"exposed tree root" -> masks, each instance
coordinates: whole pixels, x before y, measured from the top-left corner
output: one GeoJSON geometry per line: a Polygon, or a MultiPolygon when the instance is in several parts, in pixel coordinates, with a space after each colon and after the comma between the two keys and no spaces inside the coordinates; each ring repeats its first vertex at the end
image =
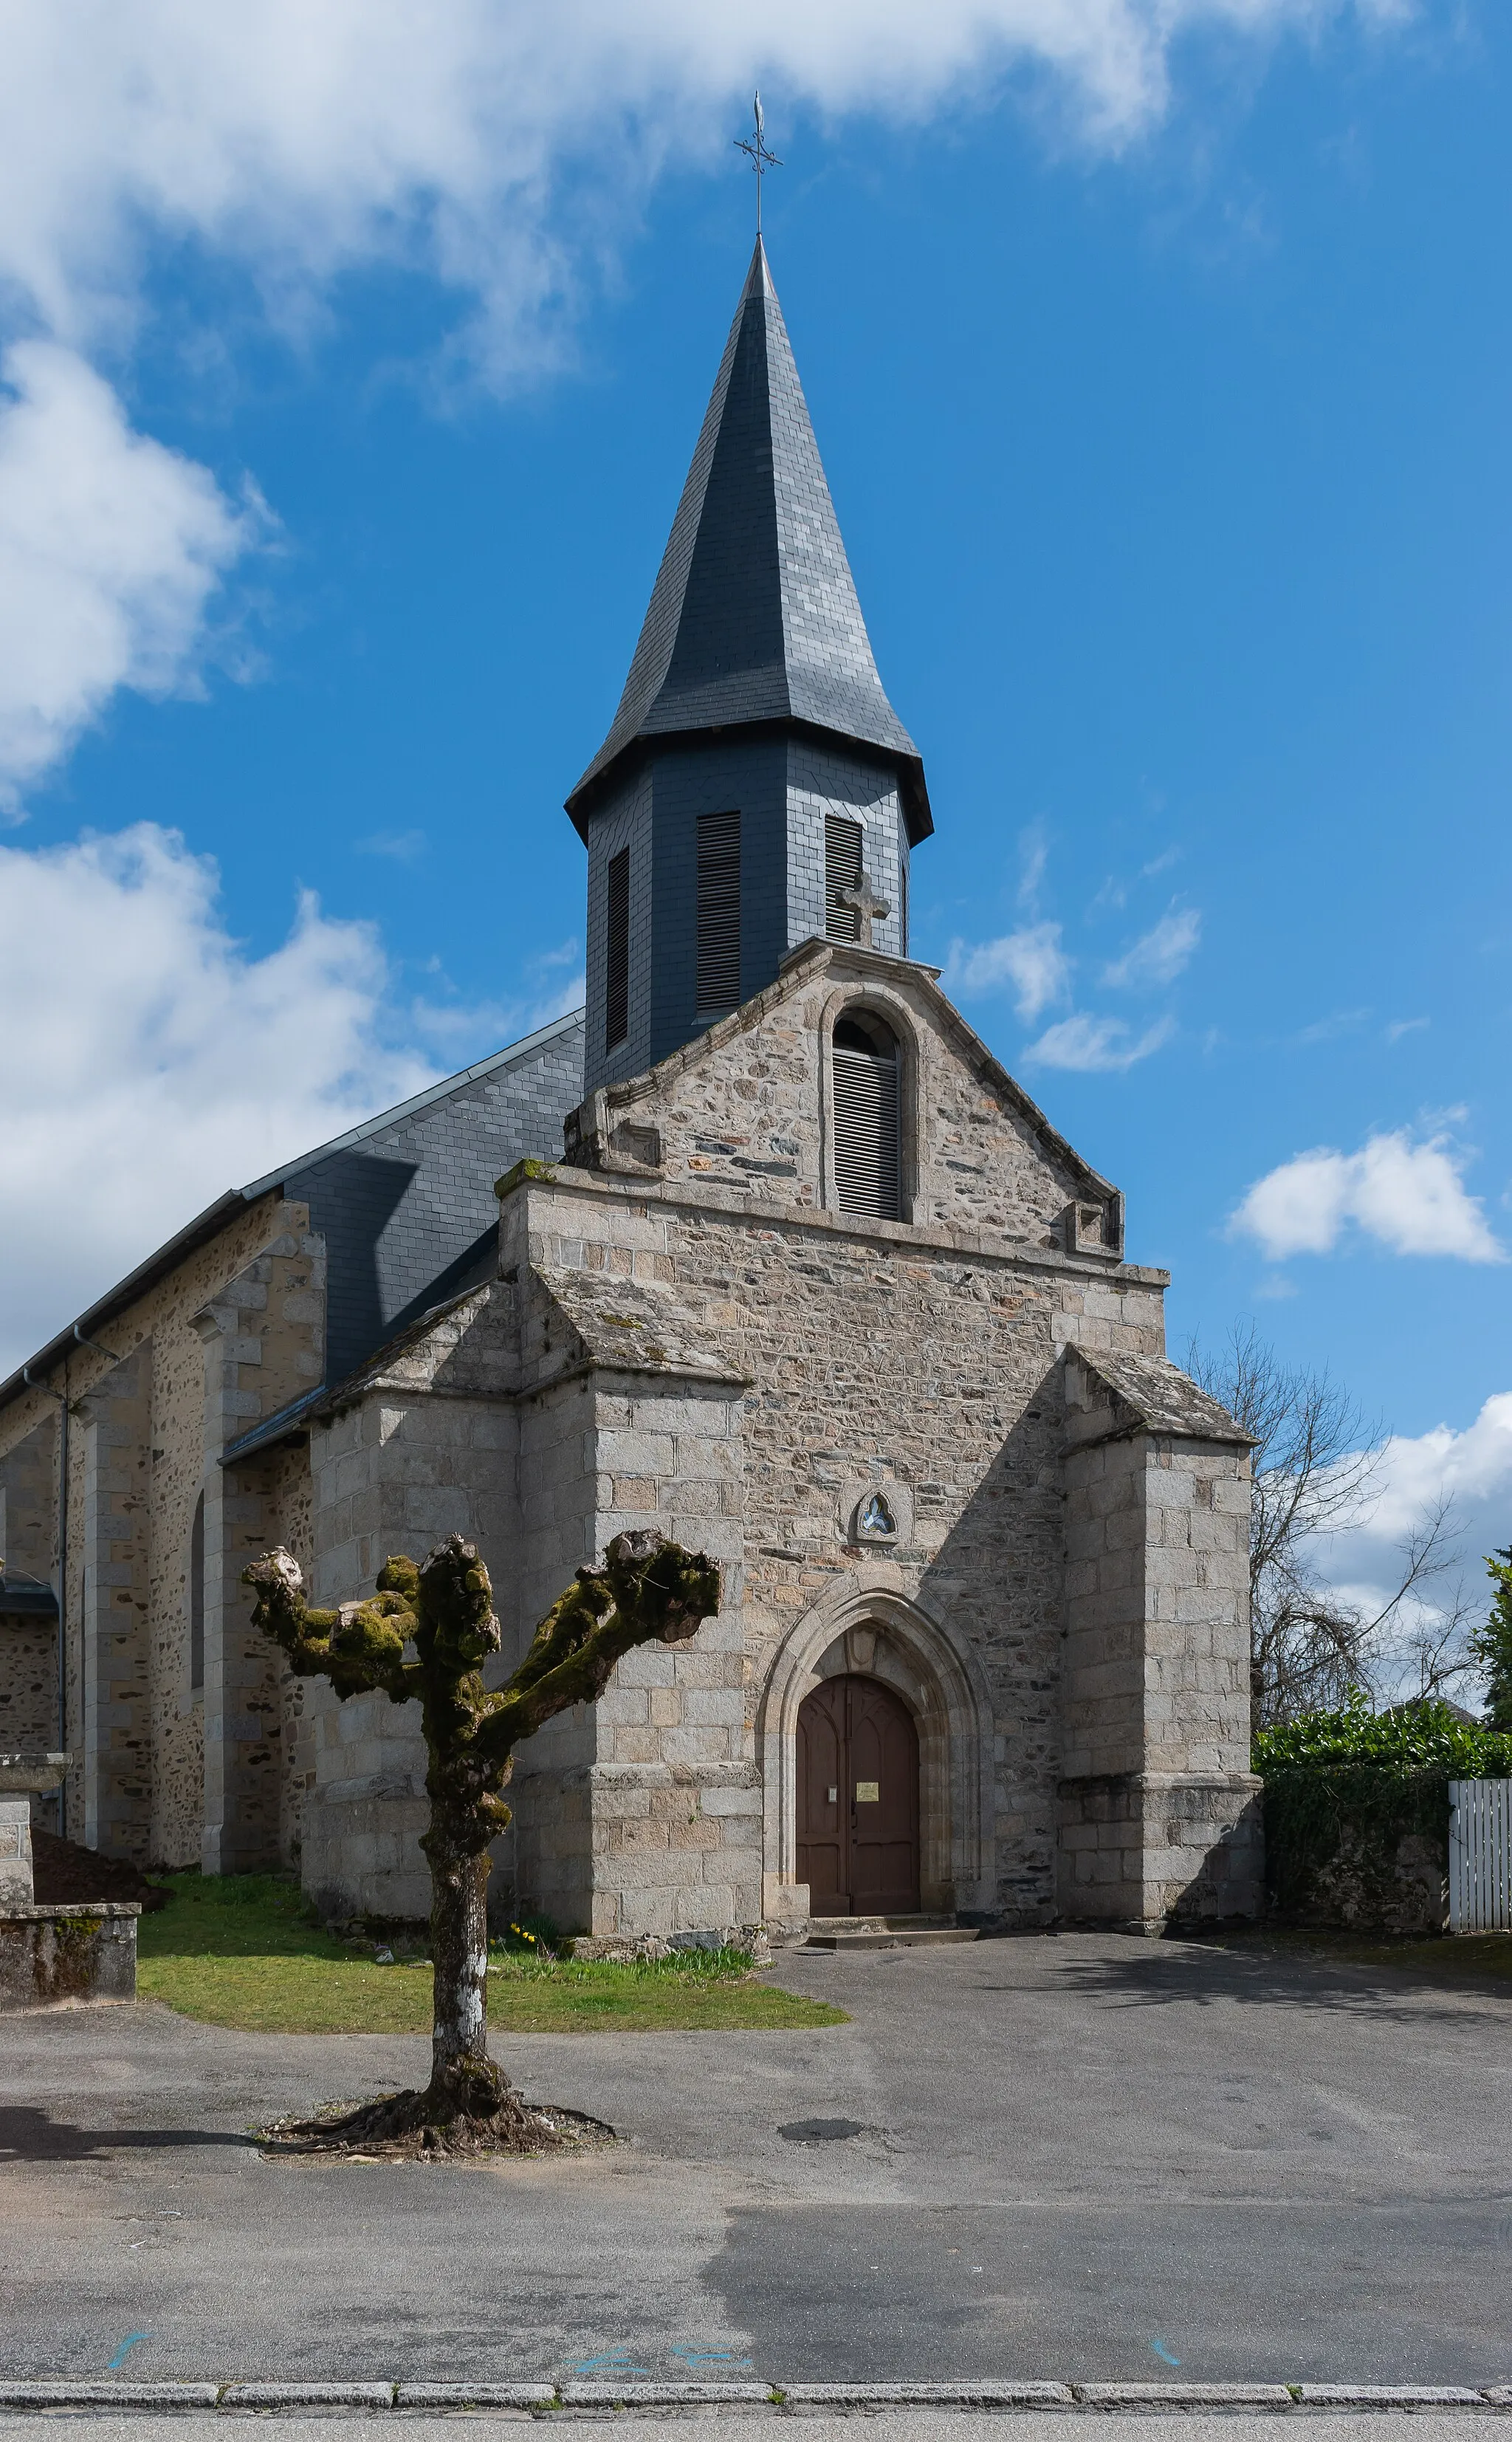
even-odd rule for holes
{"type": "Polygon", "coordinates": [[[505,2087],[497,2109],[490,2112],[454,2111],[448,2118],[429,2090],[403,2090],[358,2105],[335,2104],[309,2117],[281,2119],[259,2132],[260,2144],[267,2154],[392,2160],[471,2160],[502,2157],[531,2157],[556,2151],[577,2151],[612,2141],[613,2130],[586,2115],[551,2106],[529,2106],[512,2087],[505,2087]]]}

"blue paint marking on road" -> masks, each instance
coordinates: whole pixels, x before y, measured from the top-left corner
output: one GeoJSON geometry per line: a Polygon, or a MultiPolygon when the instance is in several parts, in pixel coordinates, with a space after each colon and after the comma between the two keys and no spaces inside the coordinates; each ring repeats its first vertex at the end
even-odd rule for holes
{"type": "Polygon", "coordinates": [[[1166,2363],[1174,2368],[1179,2367],[1181,2360],[1170,2351],[1159,2339],[1152,2339],[1150,2345],[1153,2352],[1166,2363]]]}
{"type": "Polygon", "coordinates": [[[601,2371],[615,2375],[648,2376],[650,2369],[628,2362],[628,2343],[609,2354],[586,2360],[573,2367],[572,2372],[578,2376],[587,2376],[601,2371]]]}
{"type": "Polygon", "coordinates": [[[688,2345],[677,2344],[670,2349],[670,2355],[691,2366],[716,2363],[735,2370],[753,2370],[754,2360],[731,2350],[700,2348],[688,2345]]]}
{"type": "Polygon", "coordinates": [[[120,2368],[131,2350],[142,2342],[152,2338],[151,2332],[139,2331],[129,2335],[119,2347],[109,2362],[107,2371],[115,2371],[120,2368]]]}

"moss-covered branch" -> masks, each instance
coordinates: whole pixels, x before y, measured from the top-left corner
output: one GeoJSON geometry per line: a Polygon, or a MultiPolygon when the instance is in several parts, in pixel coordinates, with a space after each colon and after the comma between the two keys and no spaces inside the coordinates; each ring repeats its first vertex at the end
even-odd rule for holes
{"type": "Polygon", "coordinates": [[[275,1640],[299,1676],[326,1676],[341,1698],[380,1689],[397,1702],[418,1692],[404,1658],[405,1643],[415,1631],[414,1614],[403,1593],[386,1584],[389,1570],[378,1580],[379,1592],[369,1601],[338,1611],[311,1610],[306,1606],[301,1573],[292,1556],[281,1546],[247,1567],[242,1580],[255,1590],[254,1625],[275,1640]]]}
{"type": "Polygon", "coordinates": [[[583,1569],[539,1626],[528,1653],[497,1699],[480,1736],[491,1754],[505,1754],[568,1705],[599,1698],[622,1654],[646,1642],[676,1643],[692,1635],[701,1619],[719,1609],[719,1570],[702,1555],[693,1555],[653,1534],[627,1532],[613,1540],[599,1570],[583,1569]]]}

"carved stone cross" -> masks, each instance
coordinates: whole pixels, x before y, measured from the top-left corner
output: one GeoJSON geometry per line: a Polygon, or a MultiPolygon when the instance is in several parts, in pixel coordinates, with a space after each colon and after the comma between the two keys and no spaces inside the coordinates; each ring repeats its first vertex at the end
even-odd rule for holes
{"type": "Polygon", "coordinates": [[[858,884],[843,886],[834,892],[834,902],[838,908],[856,914],[858,925],[857,940],[861,946],[873,947],[873,923],[886,919],[891,913],[890,902],[877,895],[868,876],[863,872],[858,884]]]}

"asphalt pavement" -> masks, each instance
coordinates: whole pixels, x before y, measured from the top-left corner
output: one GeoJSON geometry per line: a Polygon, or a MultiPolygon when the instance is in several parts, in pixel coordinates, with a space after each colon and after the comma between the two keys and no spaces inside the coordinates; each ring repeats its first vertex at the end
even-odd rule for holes
{"type": "Polygon", "coordinates": [[[423,2079],[428,2046],[411,2037],[259,2037],[201,2026],[145,2004],[0,2020],[0,2372],[214,2379],[622,2378],[1150,2379],[1493,2383],[1512,2381],[1512,1996],[1494,1989],[1442,1992],[1399,1972],[1114,1937],[1064,1934],[938,1950],[784,1958],[775,1979],[850,2010],[851,2024],[806,2031],[509,2037],[500,2053],[528,2094],[608,2120],[622,2141],[596,2156],[492,2167],[342,2165],[262,2159],[247,2132],[275,2114],[423,2079]]]}

